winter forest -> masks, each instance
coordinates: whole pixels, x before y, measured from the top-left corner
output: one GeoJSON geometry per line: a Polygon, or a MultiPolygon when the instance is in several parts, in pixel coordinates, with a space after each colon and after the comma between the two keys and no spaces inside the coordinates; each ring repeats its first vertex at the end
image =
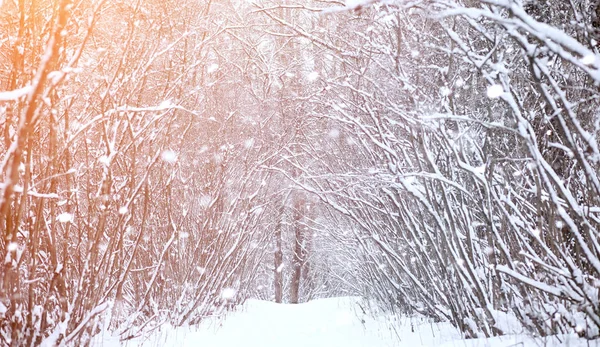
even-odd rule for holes
{"type": "Polygon", "coordinates": [[[249,299],[295,304],[323,298],[355,296],[369,299],[365,310],[420,317],[451,324],[467,339],[509,334],[499,320],[509,315],[531,336],[574,334],[591,343],[600,336],[600,2],[593,0],[352,0],[0,0],[0,346],[88,345],[100,331],[108,331],[126,341],[168,324],[174,327],[197,324],[209,316],[224,314],[249,299]]]}

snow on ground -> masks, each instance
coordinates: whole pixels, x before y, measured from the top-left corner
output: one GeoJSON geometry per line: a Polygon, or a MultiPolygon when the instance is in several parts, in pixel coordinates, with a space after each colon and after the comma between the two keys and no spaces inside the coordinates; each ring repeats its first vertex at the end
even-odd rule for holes
{"type": "MultiPolygon", "coordinates": [[[[346,298],[317,299],[307,303],[295,305],[287,305],[255,300],[249,300],[241,309],[225,318],[208,320],[198,326],[174,328],[167,326],[149,336],[130,341],[122,346],[132,347],[143,346],[180,347],[191,346],[214,347],[353,347],[424,346],[447,347],[571,346],[588,346],[586,341],[576,339],[574,336],[562,336],[561,342],[555,339],[534,339],[524,335],[503,336],[490,339],[479,339],[463,340],[459,332],[448,323],[435,323],[419,318],[406,318],[382,317],[375,319],[367,316],[363,313],[361,302],[358,298],[346,298]]],[[[121,346],[117,339],[106,334],[97,337],[93,346],[112,347],[121,346]]],[[[600,346],[592,343],[590,346],[600,346]]]]}

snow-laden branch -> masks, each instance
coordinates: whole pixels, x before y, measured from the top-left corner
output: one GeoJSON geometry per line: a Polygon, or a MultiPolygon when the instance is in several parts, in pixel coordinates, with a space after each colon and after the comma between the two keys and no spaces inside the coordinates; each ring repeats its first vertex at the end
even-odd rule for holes
{"type": "Polygon", "coordinates": [[[9,91],[0,92],[0,102],[13,101],[19,100],[19,99],[28,95],[32,90],[32,86],[29,85],[15,90],[9,91]]]}

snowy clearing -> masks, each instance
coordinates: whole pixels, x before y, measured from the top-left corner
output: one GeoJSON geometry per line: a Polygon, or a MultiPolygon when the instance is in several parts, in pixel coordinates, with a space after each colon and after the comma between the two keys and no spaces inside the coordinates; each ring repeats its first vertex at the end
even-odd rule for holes
{"type": "Polygon", "coordinates": [[[460,346],[470,347],[523,346],[588,346],[586,341],[575,336],[561,336],[560,341],[555,338],[532,338],[524,334],[499,337],[488,339],[463,339],[459,331],[447,323],[434,323],[427,319],[403,317],[399,318],[389,315],[380,315],[376,320],[362,312],[365,305],[361,299],[353,297],[320,299],[297,305],[283,304],[249,299],[242,308],[226,317],[209,319],[200,325],[176,328],[165,326],[159,331],[125,343],[119,343],[118,337],[107,335],[98,335],[92,346],[99,347],[175,346],[232,347],[242,346],[249,347],[320,347],[373,347],[396,346],[441,346],[445,347],[460,346]]]}

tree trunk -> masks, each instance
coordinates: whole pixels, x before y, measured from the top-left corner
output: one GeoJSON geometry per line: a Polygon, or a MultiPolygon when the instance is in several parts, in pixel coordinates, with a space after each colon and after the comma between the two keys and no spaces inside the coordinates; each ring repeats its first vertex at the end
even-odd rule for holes
{"type": "Polygon", "coordinates": [[[305,258],[303,243],[304,235],[304,227],[301,223],[303,218],[304,206],[304,200],[298,197],[297,196],[294,211],[294,223],[293,223],[295,231],[294,244],[294,248],[292,264],[292,274],[290,290],[290,303],[295,304],[299,302],[300,285],[302,272],[302,268],[305,258]]]}
{"type": "Polygon", "coordinates": [[[282,303],[283,299],[283,280],[282,271],[283,263],[282,240],[282,233],[283,215],[285,208],[285,198],[281,206],[279,215],[279,219],[276,225],[275,236],[276,243],[276,247],[274,257],[274,276],[275,298],[275,303],[282,303]]]}

